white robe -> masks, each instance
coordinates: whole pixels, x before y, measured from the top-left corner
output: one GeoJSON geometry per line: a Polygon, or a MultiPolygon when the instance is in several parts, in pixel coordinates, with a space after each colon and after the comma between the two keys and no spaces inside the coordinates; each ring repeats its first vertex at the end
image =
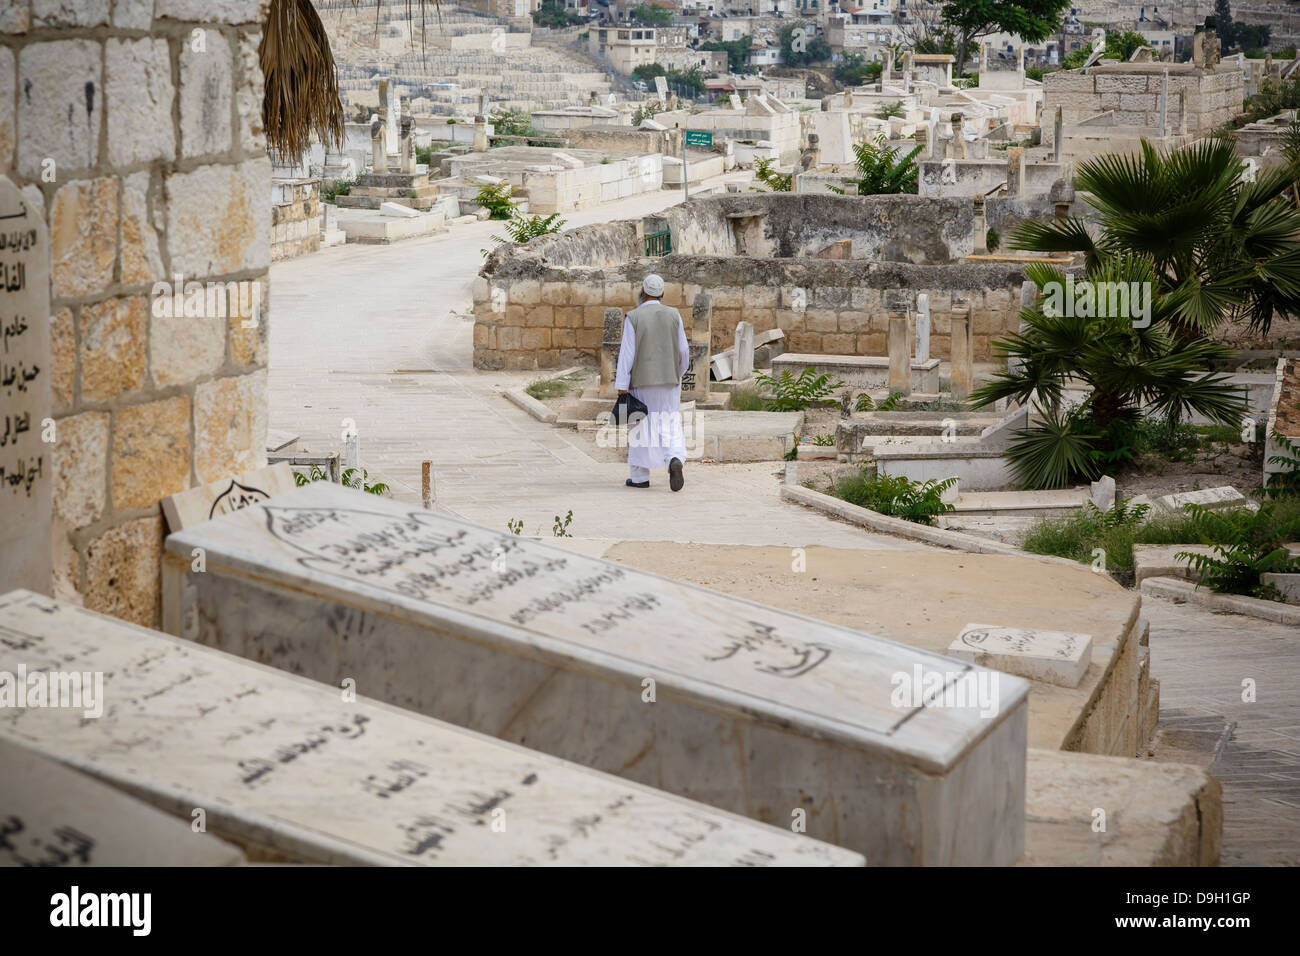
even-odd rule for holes
{"type": "Polygon", "coordinates": [[[680,412],[681,378],[689,365],[689,348],[683,325],[678,321],[678,382],[674,384],[634,388],[628,387],[636,350],[635,333],[629,319],[625,319],[616,374],[616,389],[625,390],[646,404],[650,414],[647,420],[628,430],[628,462],[631,467],[650,469],[667,467],[672,458],[686,459],[686,452],[680,412]]]}

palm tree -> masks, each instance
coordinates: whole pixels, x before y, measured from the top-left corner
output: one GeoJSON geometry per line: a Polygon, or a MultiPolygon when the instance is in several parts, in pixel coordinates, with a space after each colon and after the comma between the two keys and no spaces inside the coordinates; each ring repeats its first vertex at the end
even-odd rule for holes
{"type": "MultiPolygon", "coordinates": [[[[339,94],[334,60],[325,28],[310,0],[271,0],[258,54],[265,81],[263,116],[269,147],[272,151],[288,156],[299,156],[309,147],[313,134],[324,143],[341,144],[344,116],[339,94]]],[[[423,29],[424,15],[428,5],[440,8],[440,0],[405,0],[408,18],[418,5],[423,29]]],[[[375,0],[376,25],[382,0],[375,0]]],[[[352,0],[354,8],[360,0],[352,0]]]]}
{"type": "MultiPolygon", "coordinates": [[[[1161,293],[1152,257],[1147,256],[1108,257],[1088,271],[1086,278],[1095,285],[1106,283],[1153,290],[1149,313],[1136,323],[1129,313],[1082,316],[1048,307],[1048,298],[1021,312],[1022,330],[999,341],[997,347],[1009,360],[1007,370],[972,392],[971,402],[980,407],[1004,398],[1035,406],[1037,422],[1019,432],[1006,453],[1018,485],[1030,488],[1058,488],[1078,479],[1095,480],[1105,466],[1125,459],[1127,431],[1148,409],[1173,423],[1193,411],[1222,423],[1239,423],[1245,410],[1238,391],[1225,376],[1206,371],[1211,364],[1231,356],[1232,349],[1204,337],[1179,335],[1174,324],[1191,292],[1184,288],[1161,293]],[[1076,407],[1066,404],[1066,386],[1080,384],[1088,388],[1088,395],[1076,407]]],[[[1030,279],[1045,293],[1067,286],[1063,271],[1040,262],[1025,267],[1030,279]]]]}
{"type": "Polygon", "coordinates": [[[1086,253],[1089,269],[1120,258],[1138,256],[1152,259],[1160,292],[1179,295],[1171,323],[1179,335],[1204,336],[1225,319],[1247,317],[1253,331],[1267,332],[1275,313],[1285,318],[1300,313],[1300,213],[1283,193],[1297,178],[1297,164],[1258,175],[1256,182],[1246,182],[1231,139],[1218,138],[1162,153],[1143,140],[1141,155],[1103,155],[1083,164],[1076,176],[1075,187],[1098,212],[1095,227],[1076,217],[1052,222],[1025,221],[1015,230],[1010,241],[1012,248],[1033,251],[1072,251],[1086,253]]]}

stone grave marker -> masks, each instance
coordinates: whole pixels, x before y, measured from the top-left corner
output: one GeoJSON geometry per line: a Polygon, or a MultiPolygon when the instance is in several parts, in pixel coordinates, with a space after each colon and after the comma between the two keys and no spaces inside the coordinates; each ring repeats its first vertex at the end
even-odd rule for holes
{"type": "Polygon", "coordinates": [[[1252,503],[1238,490],[1230,485],[1215,488],[1176,493],[1158,497],[1154,502],[1155,510],[1174,513],[1182,511],[1184,507],[1190,504],[1196,504],[1211,510],[1228,509],[1245,506],[1252,503]]]}
{"type": "Polygon", "coordinates": [[[191,830],[191,820],[183,820],[93,778],[40,755],[22,745],[0,739],[0,844],[0,867],[23,866],[221,866],[245,863],[241,850],[209,834],[191,830]]]}
{"type": "Polygon", "coordinates": [[[736,326],[734,342],[734,363],[731,375],[738,381],[743,381],[753,376],[754,368],[754,329],[752,323],[741,321],[736,326]]]}
{"type": "Polygon", "coordinates": [[[925,363],[930,360],[930,340],[931,318],[928,294],[920,292],[917,296],[915,328],[915,349],[914,362],[925,363]]]}
{"type": "Polygon", "coordinates": [[[161,504],[169,531],[176,531],[267,499],[293,489],[295,485],[292,469],[287,462],[280,462],[270,466],[230,478],[207,483],[164,498],[161,504]]]}
{"type": "Polygon", "coordinates": [[[51,522],[53,471],[51,434],[52,418],[50,319],[50,255],[47,231],[40,215],[10,180],[0,175],[0,286],[5,292],[0,298],[0,539],[0,588],[25,587],[47,593],[51,590],[51,522]]]}
{"type": "Polygon", "coordinates": [[[1091,635],[1042,630],[968,623],[948,648],[950,656],[1019,676],[1067,687],[1077,687],[1082,680],[1091,661],[1092,642],[1091,635]]]}
{"type": "Polygon", "coordinates": [[[167,812],[189,819],[193,808],[205,808],[207,831],[243,847],[251,846],[296,860],[341,865],[862,865],[862,857],[783,829],[764,825],[368,699],[361,684],[352,700],[340,685],[328,686],[24,591],[0,595],[0,671],[24,664],[29,674],[69,667],[105,674],[103,715],[86,720],[79,708],[30,706],[0,708],[0,739],[90,774],[167,812]]]}
{"type": "Polygon", "coordinates": [[[1003,674],[996,702],[936,705],[917,696],[896,696],[896,682],[930,671],[955,688],[990,675],[946,658],[506,533],[321,482],[171,535],[165,547],[185,561],[196,547],[206,554],[206,570],[164,584],[164,620],[185,622],[182,637],[244,655],[333,685],[352,677],[362,694],[781,826],[804,808],[809,835],[864,853],[873,864],[1013,863],[1022,849],[1027,686],[1003,674]]]}

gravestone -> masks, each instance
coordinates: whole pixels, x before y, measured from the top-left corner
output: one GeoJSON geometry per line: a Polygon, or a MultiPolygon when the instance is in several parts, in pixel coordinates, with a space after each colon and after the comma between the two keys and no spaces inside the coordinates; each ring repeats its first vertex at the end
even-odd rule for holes
{"type": "Polygon", "coordinates": [[[388,171],[385,127],[382,120],[376,119],[371,125],[371,153],[372,173],[384,173],[388,171]]]}
{"type": "Polygon", "coordinates": [[[399,141],[399,167],[401,172],[405,174],[416,174],[416,164],[413,120],[408,114],[402,118],[400,126],[399,141]]]}
{"type": "Polygon", "coordinates": [[[736,326],[734,342],[734,357],[733,376],[738,381],[743,381],[752,377],[754,369],[754,329],[752,323],[741,321],[736,326]]]}
{"type": "Polygon", "coordinates": [[[917,300],[915,326],[915,361],[921,363],[929,362],[930,357],[930,339],[931,319],[928,293],[918,293],[917,300]]]}
{"type": "Polygon", "coordinates": [[[887,322],[888,386],[891,393],[911,394],[911,358],[912,344],[909,340],[909,327],[908,316],[915,303],[909,290],[886,290],[884,305],[888,317],[887,322]]]}
{"type": "MultiPolygon", "coordinates": [[[[1020,294],[1020,308],[1021,312],[1028,310],[1032,311],[1037,303],[1038,287],[1031,279],[1026,279],[1021,283],[1020,294]]],[[[1007,362],[1008,371],[1014,373],[1019,371],[1023,366],[1023,360],[1017,357],[1008,357],[1007,362]]],[[[1028,323],[1022,315],[1019,319],[1019,330],[1022,334],[1028,329],[1028,323]]]]}
{"type": "Polygon", "coordinates": [[[1192,504],[1211,510],[1222,510],[1246,506],[1251,503],[1237,488],[1230,486],[1221,487],[1169,494],[1154,499],[1155,510],[1171,513],[1181,512],[1187,505],[1192,504]]]}
{"type": "Polygon", "coordinates": [[[181,621],[181,636],[332,684],[352,677],[360,694],[784,827],[803,810],[809,835],[864,853],[873,864],[1012,864],[1022,853],[1027,685],[902,645],[420,509],[321,482],[169,536],[166,548],[184,560],[198,547],[206,554],[206,569],[165,588],[164,619],[181,621]],[[1001,682],[991,701],[926,700],[919,693],[924,673],[955,689],[991,678],[1001,682]],[[900,679],[914,690],[899,694],[900,679]]]}
{"type": "Polygon", "coordinates": [[[710,365],[710,334],[708,330],[696,327],[688,335],[689,361],[681,383],[681,402],[704,402],[708,400],[708,389],[710,365]]]}
{"type": "Polygon", "coordinates": [[[0,300],[0,471],[0,589],[24,587],[45,593],[51,592],[52,490],[54,479],[51,444],[45,438],[57,439],[52,417],[50,319],[50,254],[47,231],[39,213],[8,178],[0,176],[0,287],[5,290],[0,300]]]}
{"type": "Polygon", "coordinates": [[[176,531],[270,498],[275,495],[291,490],[296,486],[292,470],[288,462],[280,462],[262,469],[198,486],[163,499],[161,504],[169,531],[176,531]]]}
{"type": "Polygon", "coordinates": [[[1019,676],[1067,687],[1078,687],[1091,661],[1092,640],[1090,635],[1043,630],[976,624],[967,624],[948,648],[949,656],[1019,676]]]}
{"type": "Polygon", "coordinates": [[[222,866],[243,864],[244,856],[237,848],[203,832],[192,832],[191,821],[177,818],[89,776],[41,756],[20,744],[0,739],[0,843],[0,867],[165,866],[222,866]]]}
{"type": "Polygon", "coordinates": [[[600,382],[599,395],[612,401],[617,395],[616,383],[617,367],[624,321],[623,311],[616,307],[604,308],[602,346],[600,356],[600,382]]]}
{"type": "Polygon", "coordinates": [[[0,597],[0,670],[24,661],[31,673],[69,666],[105,674],[105,711],[98,719],[84,719],[80,710],[51,707],[0,708],[0,739],[81,770],[187,821],[195,808],[204,810],[209,834],[294,861],[348,865],[861,865],[863,858],[790,831],[771,827],[374,701],[336,685],[331,687],[27,592],[16,591],[0,597]]]}

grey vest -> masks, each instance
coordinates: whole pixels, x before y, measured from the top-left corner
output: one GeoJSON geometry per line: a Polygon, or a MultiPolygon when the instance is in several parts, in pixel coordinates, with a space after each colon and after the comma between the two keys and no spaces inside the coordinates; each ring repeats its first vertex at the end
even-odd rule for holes
{"type": "Polygon", "coordinates": [[[679,383],[678,364],[678,329],[682,321],[678,310],[650,300],[627,314],[635,336],[636,350],[630,376],[630,387],[634,388],[675,384],[679,383]]]}

